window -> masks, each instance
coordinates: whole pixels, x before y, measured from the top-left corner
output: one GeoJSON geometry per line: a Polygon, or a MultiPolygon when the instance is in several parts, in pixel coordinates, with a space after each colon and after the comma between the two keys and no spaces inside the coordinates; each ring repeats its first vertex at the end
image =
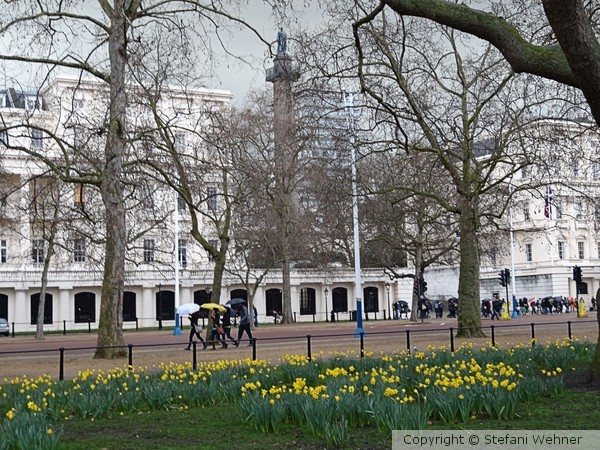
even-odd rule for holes
{"type": "Polygon", "coordinates": [[[86,256],[86,242],[84,238],[79,238],[74,240],[73,245],[73,262],[85,262],[86,256]]]}
{"type": "Polygon", "coordinates": [[[530,216],[529,205],[528,203],[525,203],[523,207],[523,219],[524,221],[528,221],[530,220],[530,216]]]}
{"type": "Polygon", "coordinates": [[[576,177],[580,175],[580,163],[578,159],[573,159],[571,164],[572,170],[572,174],[575,178],[576,177]]]}
{"type": "Polygon", "coordinates": [[[83,184],[78,183],[74,185],[73,202],[74,207],[81,209],[83,209],[83,184]]]}
{"type": "Polygon", "coordinates": [[[74,295],[74,301],[75,313],[74,315],[75,319],[75,323],[80,323],[95,322],[95,303],[96,295],[91,292],[82,292],[74,295]]]}
{"type": "Polygon", "coordinates": [[[600,178],[600,162],[596,161],[595,160],[592,164],[591,169],[592,167],[592,177],[593,179],[597,179],[600,178]]]}
{"type": "Polygon", "coordinates": [[[315,289],[311,288],[303,288],[300,292],[300,315],[312,315],[316,314],[316,293],[315,289]]]}
{"type": "Polygon", "coordinates": [[[7,241],[5,240],[0,240],[0,263],[6,263],[7,261],[7,241]]]}
{"type": "Polygon", "coordinates": [[[578,259],[584,259],[585,257],[585,244],[583,241],[579,241],[577,242],[578,254],[578,259]]]}
{"type": "Polygon", "coordinates": [[[377,288],[372,286],[363,289],[364,301],[364,312],[377,312],[379,308],[378,306],[379,300],[379,292],[377,288]]]}
{"type": "Polygon", "coordinates": [[[140,203],[141,207],[148,212],[151,212],[154,208],[154,200],[153,195],[154,187],[150,184],[142,184],[140,191],[141,198],[140,203]]]}
{"type": "Polygon", "coordinates": [[[132,321],[136,321],[136,296],[135,292],[127,291],[123,291],[123,321],[125,322],[132,321]]]}
{"type": "Polygon", "coordinates": [[[528,171],[528,167],[526,166],[525,166],[521,168],[521,178],[523,179],[527,179],[529,175],[528,171]]]}
{"type": "Polygon", "coordinates": [[[217,189],[213,187],[209,187],[207,190],[207,206],[210,211],[216,211],[217,207],[217,189]]]}
{"type": "Polygon", "coordinates": [[[178,195],[177,202],[178,209],[180,212],[185,211],[187,211],[187,205],[185,200],[183,196],[182,195],[178,195]]]}
{"type": "MultiPolygon", "coordinates": [[[[43,319],[43,324],[52,324],[53,308],[53,296],[46,292],[44,304],[43,319]]],[[[31,295],[30,310],[30,315],[31,319],[30,323],[33,325],[37,323],[39,307],[41,296],[39,292],[35,294],[31,295]]]]}
{"type": "MultiPolygon", "coordinates": [[[[266,315],[275,315],[275,312],[281,315],[282,313],[282,290],[273,288],[267,290],[265,294],[265,299],[266,315]]],[[[233,297],[233,293],[232,291],[232,299],[233,297]]]]}
{"type": "Polygon", "coordinates": [[[178,132],[174,134],[174,143],[175,149],[181,151],[185,149],[186,147],[186,134],[182,132],[178,132]]]}
{"type": "Polygon", "coordinates": [[[555,214],[556,219],[559,220],[563,218],[562,202],[559,200],[554,200],[555,214]]]}
{"type": "Polygon", "coordinates": [[[85,105],[85,101],[84,99],[76,98],[74,99],[73,100],[73,110],[78,110],[83,109],[84,105],[85,105]]]}
{"type": "Polygon", "coordinates": [[[39,109],[39,102],[40,104],[38,97],[35,95],[27,95],[25,98],[25,106],[26,110],[32,110],[39,109]]]}
{"type": "Polygon", "coordinates": [[[565,257],[565,242],[563,241],[558,241],[558,258],[560,259],[564,259],[565,257]]]}
{"type": "Polygon", "coordinates": [[[73,129],[73,143],[75,148],[79,149],[83,148],[86,142],[86,133],[84,128],[80,126],[75,126],[73,129]]]}
{"type": "Polygon", "coordinates": [[[44,261],[44,247],[45,247],[43,239],[34,239],[32,242],[32,260],[34,264],[42,264],[44,261]]]}
{"type": "Polygon", "coordinates": [[[348,293],[346,288],[338,287],[332,289],[332,308],[334,312],[348,312],[348,293]]]}
{"type": "Polygon", "coordinates": [[[1,131],[0,129],[0,144],[3,145],[7,145],[8,141],[8,133],[6,129],[2,129],[1,131]]]}
{"type": "Polygon", "coordinates": [[[43,147],[43,134],[42,130],[38,129],[32,129],[31,132],[31,147],[34,148],[38,148],[38,149],[43,147]]]}
{"type": "Polygon", "coordinates": [[[597,258],[600,259],[600,242],[597,242],[597,258]]]}
{"type": "Polygon", "coordinates": [[[144,247],[143,254],[144,262],[148,263],[150,262],[154,262],[155,258],[155,253],[154,255],[155,247],[155,243],[154,239],[145,239],[144,242],[144,247]]]}
{"type": "MultiPolygon", "coordinates": [[[[219,242],[218,240],[214,239],[209,239],[208,242],[210,245],[211,246],[218,250],[219,242]]],[[[209,259],[209,261],[215,261],[215,257],[213,256],[209,253],[208,257],[209,259]]]]}
{"type": "Polygon", "coordinates": [[[582,220],[583,218],[583,205],[581,201],[577,201],[574,206],[575,210],[575,219],[578,220],[582,220]]]}
{"type": "Polygon", "coordinates": [[[527,243],[526,245],[525,243],[525,251],[526,261],[528,262],[532,262],[532,245],[531,243],[527,243]]]}
{"type": "Polygon", "coordinates": [[[179,263],[182,268],[186,268],[187,266],[187,240],[180,239],[179,241],[178,252],[178,259],[179,263]]]}

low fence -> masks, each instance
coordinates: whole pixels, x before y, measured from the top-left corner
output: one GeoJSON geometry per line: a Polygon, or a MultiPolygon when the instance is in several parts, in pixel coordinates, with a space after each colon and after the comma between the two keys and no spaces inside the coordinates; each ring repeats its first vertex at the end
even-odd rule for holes
{"type": "MultiPolygon", "coordinates": [[[[61,333],[66,336],[69,333],[80,333],[83,331],[90,333],[97,331],[97,321],[84,321],[62,320],[61,322],[49,324],[44,324],[44,333],[61,333]],[[57,324],[62,323],[62,328],[57,324]]],[[[345,312],[332,312],[328,315],[325,313],[301,314],[302,320],[298,320],[299,316],[299,312],[293,312],[293,322],[310,322],[314,323],[319,322],[356,321],[356,310],[352,310],[345,312]]],[[[140,322],[148,323],[154,321],[158,330],[162,330],[166,326],[174,327],[175,322],[174,318],[167,319],[159,318],[136,318],[123,321],[124,330],[140,330],[140,322]]],[[[32,329],[35,325],[28,322],[10,322],[10,335],[13,337],[20,333],[31,333],[32,329]],[[19,332],[16,328],[20,328],[19,332]]],[[[381,312],[377,311],[373,312],[364,312],[364,321],[375,320],[386,320],[391,319],[384,310],[381,312]]],[[[274,315],[268,314],[263,315],[259,313],[258,320],[259,323],[280,323],[274,315]]],[[[186,322],[185,317],[180,317],[180,328],[186,322]]],[[[237,325],[237,317],[232,318],[233,325],[237,325]]],[[[201,320],[204,327],[207,319],[202,316],[201,320]]],[[[152,327],[143,327],[144,330],[152,327]]]]}
{"type": "MultiPolygon", "coordinates": [[[[241,341],[249,344],[252,360],[256,360],[258,349],[270,343],[286,341],[295,343],[299,346],[305,346],[308,360],[312,361],[314,342],[321,339],[338,342],[345,338],[354,338],[353,342],[357,342],[359,356],[363,358],[367,351],[365,347],[365,342],[372,342],[374,347],[381,346],[383,337],[386,341],[391,341],[401,349],[402,339],[409,354],[417,348],[412,344],[419,339],[435,336],[436,343],[447,341],[450,352],[455,352],[457,339],[456,334],[457,329],[453,327],[448,328],[392,330],[355,333],[323,334],[309,334],[302,336],[291,336],[256,338],[241,341]]],[[[485,333],[489,332],[489,344],[495,347],[498,343],[499,333],[511,329],[510,336],[516,335],[519,328],[529,344],[535,346],[538,339],[535,335],[542,329],[552,327],[552,334],[554,338],[564,338],[572,340],[575,327],[581,327],[585,324],[596,324],[597,320],[579,320],[575,322],[570,321],[560,322],[538,323],[507,325],[490,325],[479,328],[485,333]]],[[[133,367],[134,363],[134,351],[138,349],[177,346],[181,346],[181,342],[175,343],[141,344],[128,344],[123,346],[103,347],[93,346],[36,350],[0,351],[0,355],[49,354],[58,354],[58,375],[60,380],[65,380],[65,356],[77,352],[107,348],[123,348],[127,349],[128,366],[133,367]]],[[[198,342],[192,342],[191,361],[193,370],[197,370],[198,364],[198,342]]],[[[381,348],[372,348],[368,351],[377,351],[381,348]]],[[[219,346],[219,341],[213,342],[219,346]]],[[[209,340],[208,345],[214,343],[209,340]]]]}

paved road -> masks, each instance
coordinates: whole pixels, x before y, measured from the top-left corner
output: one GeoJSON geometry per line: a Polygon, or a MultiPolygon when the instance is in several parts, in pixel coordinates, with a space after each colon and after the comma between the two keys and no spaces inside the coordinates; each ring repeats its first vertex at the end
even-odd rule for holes
{"type": "MultiPolygon", "coordinates": [[[[80,333],[66,335],[49,335],[42,341],[37,341],[32,336],[0,337],[0,380],[24,375],[36,376],[46,372],[56,378],[59,373],[59,348],[64,348],[64,377],[71,378],[77,376],[78,371],[88,369],[106,370],[116,367],[125,367],[128,360],[94,360],[93,355],[97,337],[95,333],[80,333]]],[[[262,324],[254,332],[257,342],[256,357],[276,362],[286,354],[309,354],[309,348],[311,354],[321,353],[326,356],[333,354],[360,354],[360,340],[356,336],[356,324],[352,322],[330,323],[299,323],[287,325],[262,324]]],[[[462,340],[454,337],[454,345],[457,349],[463,341],[488,346],[492,337],[491,326],[494,325],[494,339],[497,344],[507,346],[519,343],[530,345],[532,336],[539,342],[568,338],[570,329],[572,338],[597,342],[598,328],[595,314],[591,313],[587,319],[578,319],[576,314],[567,314],[523,317],[506,321],[491,321],[484,318],[483,325],[487,338],[462,340]]],[[[414,323],[404,320],[363,321],[363,328],[366,336],[363,341],[365,351],[377,354],[397,352],[416,347],[423,351],[429,346],[451,346],[450,328],[457,329],[456,319],[443,318],[414,323]]],[[[133,347],[133,366],[151,368],[163,363],[181,363],[192,361],[192,354],[184,350],[189,329],[186,325],[181,336],[174,336],[171,328],[158,331],[125,331],[125,343],[133,347]]],[[[226,349],[197,351],[197,362],[225,359],[252,358],[252,348],[243,343],[238,349],[231,345],[226,349]]]]}

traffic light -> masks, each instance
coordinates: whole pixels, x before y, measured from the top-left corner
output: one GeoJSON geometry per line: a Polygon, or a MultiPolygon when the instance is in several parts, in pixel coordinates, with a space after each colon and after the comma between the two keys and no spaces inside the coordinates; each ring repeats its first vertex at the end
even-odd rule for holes
{"type": "Polygon", "coordinates": [[[500,285],[504,287],[505,285],[506,287],[506,273],[504,269],[500,271],[499,274],[500,285]]]}
{"type": "Polygon", "coordinates": [[[511,282],[511,278],[510,269],[506,268],[504,270],[504,280],[506,285],[509,285],[511,282]]]}
{"type": "Polygon", "coordinates": [[[427,290],[427,283],[424,278],[420,278],[419,280],[421,289],[420,290],[421,294],[425,293],[427,290]]]}
{"type": "Polygon", "coordinates": [[[581,283],[582,281],[582,269],[578,266],[574,266],[573,269],[573,278],[577,283],[581,283]]]}

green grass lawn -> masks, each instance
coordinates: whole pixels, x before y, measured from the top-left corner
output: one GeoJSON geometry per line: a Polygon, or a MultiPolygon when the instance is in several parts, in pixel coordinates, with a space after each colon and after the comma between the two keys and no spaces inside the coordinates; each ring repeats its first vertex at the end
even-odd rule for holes
{"type": "MultiPolygon", "coordinates": [[[[63,423],[63,434],[60,449],[223,449],[326,449],[326,443],[312,435],[303,427],[284,425],[281,432],[264,434],[255,430],[252,424],[244,422],[234,404],[228,403],[212,407],[194,408],[184,411],[170,411],[148,412],[92,420],[72,419],[63,423]]],[[[568,390],[558,397],[543,397],[534,402],[519,404],[516,417],[510,420],[488,420],[481,415],[466,425],[458,423],[450,426],[439,423],[432,423],[430,429],[540,429],[600,429],[600,391],[589,391],[568,390]]],[[[384,434],[373,427],[352,429],[348,449],[378,449],[391,448],[391,434],[384,434]]]]}

